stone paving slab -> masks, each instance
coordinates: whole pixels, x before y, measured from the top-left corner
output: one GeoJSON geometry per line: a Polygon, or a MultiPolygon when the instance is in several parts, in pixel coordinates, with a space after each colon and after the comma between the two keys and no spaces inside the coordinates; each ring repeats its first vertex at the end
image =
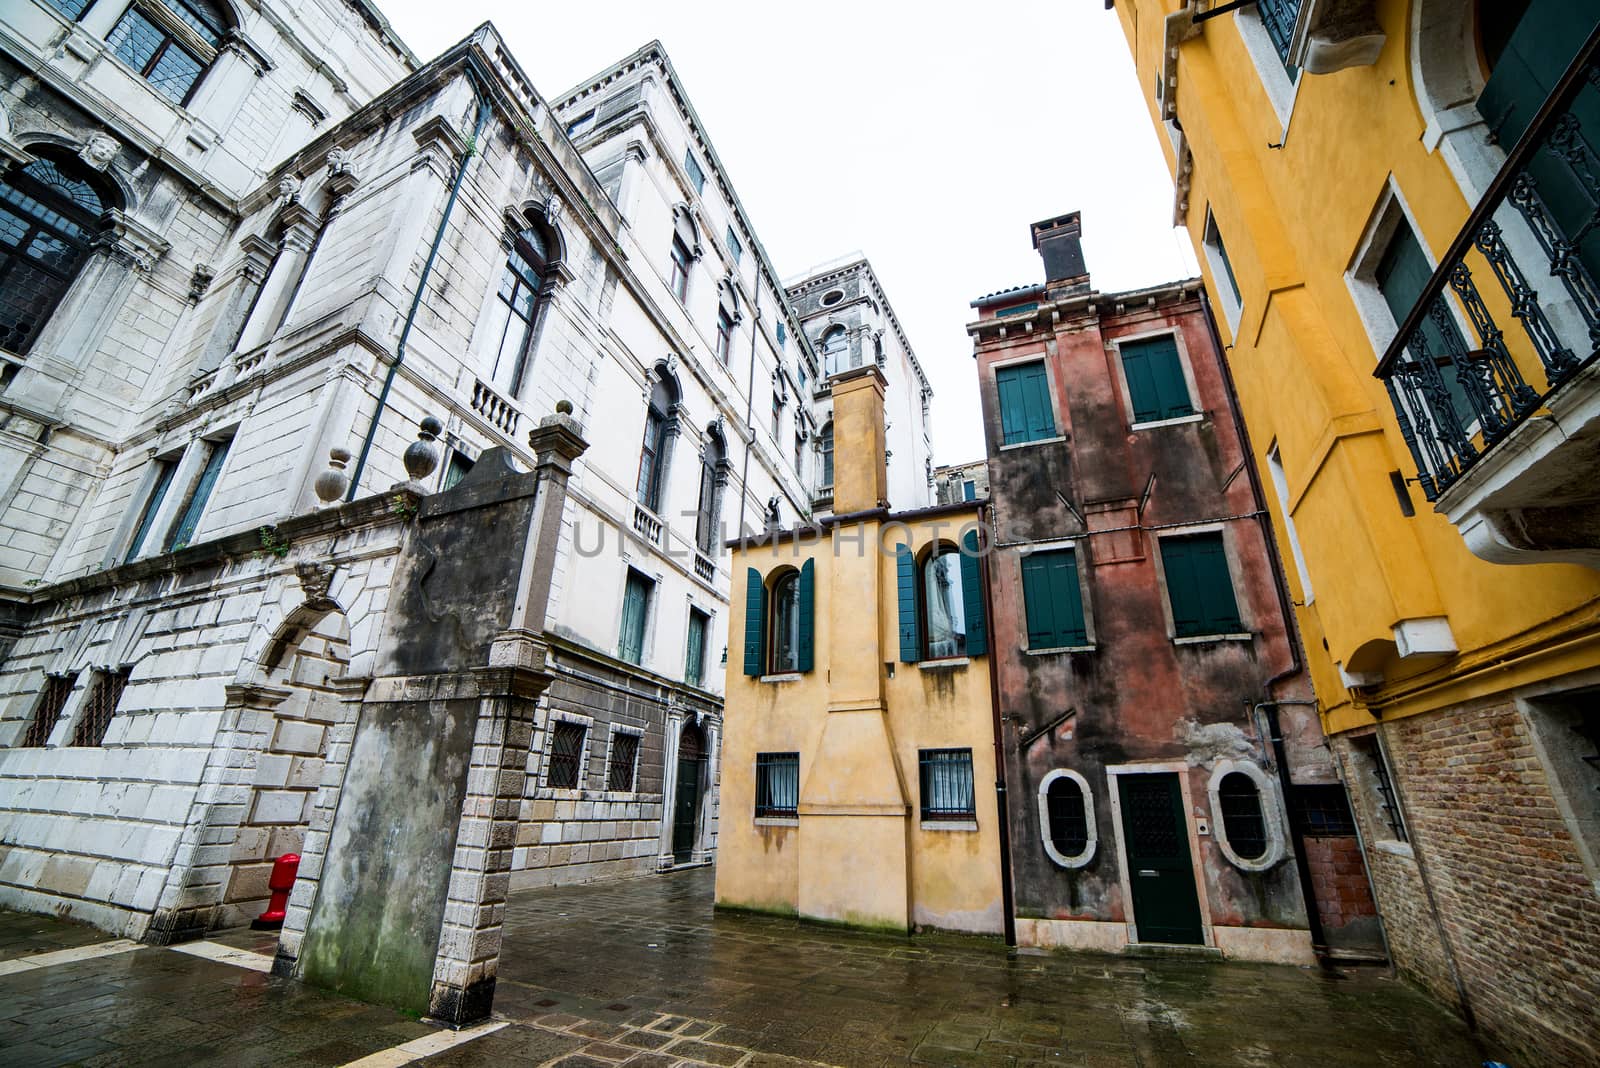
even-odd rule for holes
{"type": "Polygon", "coordinates": [[[0,911],[0,962],[59,950],[83,947],[113,940],[115,936],[93,927],[54,917],[6,911],[0,911]]]}

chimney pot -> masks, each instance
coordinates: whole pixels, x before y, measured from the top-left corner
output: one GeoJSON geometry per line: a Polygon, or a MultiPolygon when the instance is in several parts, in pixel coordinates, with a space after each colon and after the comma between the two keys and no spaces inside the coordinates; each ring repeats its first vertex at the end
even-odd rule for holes
{"type": "Polygon", "coordinates": [[[1044,261],[1047,289],[1054,290],[1067,287],[1088,291],[1089,277],[1081,245],[1081,229],[1080,212],[1074,211],[1063,215],[1034,223],[1031,227],[1032,242],[1044,261]]]}

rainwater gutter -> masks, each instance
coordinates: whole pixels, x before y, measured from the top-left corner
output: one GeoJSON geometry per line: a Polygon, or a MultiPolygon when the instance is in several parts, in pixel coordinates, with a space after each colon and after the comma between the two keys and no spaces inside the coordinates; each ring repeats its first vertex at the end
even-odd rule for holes
{"type": "Polygon", "coordinates": [[[1278,707],[1287,705],[1317,707],[1319,703],[1314,699],[1257,702],[1252,708],[1252,720],[1256,714],[1263,715],[1266,721],[1268,740],[1272,748],[1276,770],[1292,840],[1294,861],[1314,952],[1320,964],[1328,964],[1329,949],[1321,920],[1306,852],[1303,831],[1292,798],[1292,783],[1289,772],[1285,746],[1278,715],[1278,707]]]}
{"type": "MultiPolygon", "coordinates": [[[[989,551],[980,551],[978,560],[984,592],[984,602],[990,647],[988,671],[990,693],[996,781],[995,785],[998,814],[997,824],[1000,859],[1003,931],[1005,944],[1009,947],[1017,946],[1014,910],[1014,900],[1006,775],[1006,755],[1003,744],[1003,722],[1001,714],[997,664],[998,650],[994,624],[995,618],[991,573],[989,566],[989,551]]],[[[986,530],[994,530],[992,504],[986,503],[979,508],[979,525],[986,530]]]]}
{"type": "Polygon", "coordinates": [[[435,260],[448,230],[449,224],[462,187],[470,160],[478,151],[477,146],[492,109],[486,95],[479,91],[478,81],[469,74],[477,109],[474,132],[459,161],[439,226],[423,266],[410,307],[355,466],[345,498],[347,502],[355,500],[363,473],[394,381],[405,356],[408,340],[423,299],[435,260]]]}

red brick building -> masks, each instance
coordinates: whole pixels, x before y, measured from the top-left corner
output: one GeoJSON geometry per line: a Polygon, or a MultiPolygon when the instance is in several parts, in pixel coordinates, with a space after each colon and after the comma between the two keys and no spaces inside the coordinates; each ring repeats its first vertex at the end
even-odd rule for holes
{"type": "Polygon", "coordinates": [[[1189,280],[1131,292],[1101,293],[1090,286],[1075,213],[1033,225],[1047,281],[979,298],[973,336],[986,430],[995,551],[989,555],[994,667],[998,682],[1018,942],[1120,951],[1135,943],[1189,944],[1236,958],[1307,963],[1328,944],[1358,954],[1381,952],[1381,936],[1349,809],[1319,727],[1311,684],[1300,656],[1266,512],[1200,282],[1189,280]]]}

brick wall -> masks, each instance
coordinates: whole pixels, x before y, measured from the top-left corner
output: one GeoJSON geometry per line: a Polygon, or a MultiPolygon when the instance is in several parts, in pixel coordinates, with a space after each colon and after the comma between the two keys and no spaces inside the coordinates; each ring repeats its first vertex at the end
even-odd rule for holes
{"type": "Polygon", "coordinates": [[[1343,934],[1358,935],[1371,926],[1377,915],[1359,842],[1354,836],[1304,838],[1304,848],[1317,903],[1319,917],[1329,943],[1337,948],[1344,943],[1343,934]]]}

